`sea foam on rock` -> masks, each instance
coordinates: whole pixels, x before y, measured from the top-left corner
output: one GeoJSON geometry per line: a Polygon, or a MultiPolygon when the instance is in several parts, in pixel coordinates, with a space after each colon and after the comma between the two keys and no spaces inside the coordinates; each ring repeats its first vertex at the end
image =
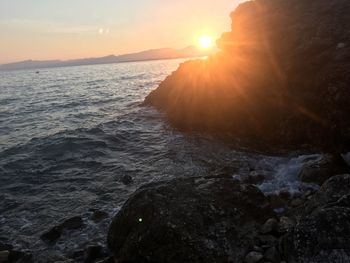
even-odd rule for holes
{"type": "Polygon", "coordinates": [[[253,139],[272,144],[290,145],[313,144],[337,151],[348,150],[350,139],[350,108],[348,103],[350,96],[350,25],[349,21],[350,5],[349,0],[312,0],[308,1],[286,0],[254,0],[242,4],[231,14],[232,22],[232,31],[224,34],[217,42],[222,51],[206,60],[200,60],[185,62],[171,75],[164,80],[145,100],[145,104],[152,105],[165,112],[170,122],[179,128],[206,131],[228,131],[238,137],[245,139],[253,139]]]}
{"type": "Polygon", "coordinates": [[[270,207],[267,199],[258,188],[252,185],[244,184],[229,178],[185,178],[172,180],[168,182],[152,183],[141,188],[129,199],[114,219],[110,227],[108,237],[108,245],[118,262],[243,262],[249,247],[253,246],[262,225],[267,219],[274,217],[274,213],[270,207]]]}

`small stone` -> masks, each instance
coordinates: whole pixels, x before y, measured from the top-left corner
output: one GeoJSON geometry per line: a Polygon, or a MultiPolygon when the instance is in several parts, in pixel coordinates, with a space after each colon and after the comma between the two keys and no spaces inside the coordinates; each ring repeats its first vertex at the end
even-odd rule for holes
{"type": "Polygon", "coordinates": [[[105,211],[96,210],[92,210],[93,212],[93,214],[91,218],[95,223],[99,223],[100,222],[107,217],[108,217],[108,213],[104,212],[105,211]]]}
{"type": "Polygon", "coordinates": [[[279,222],[278,225],[277,229],[279,233],[283,234],[288,232],[293,228],[294,224],[293,220],[289,219],[291,218],[285,217],[281,217],[279,222]]]}
{"type": "Polygon", "coordinates": [[[309,196],[313,194],[313,191],[309,189],[309,191],[308,189],[305,193],[305,196],[309,196]]]}
{"type": "Polygon", "coordinates": [[[58,226],[55,226],[46,232],[41,235],[40,238],[45,241],[53,242],[60,238],[60,237],[62,234],[62,228],[58,226]]]}
{"type": "Polygon", "coordinates": [[[66,220],[61,224],[62,228],[66,229],[70,229],[70,230],[74,229],[78,229],[82,227],[83,227],[83,221],[81,217],[82,216],[76,216],[71,218],[70,218],[66,220]]]}
{"type": "Polygon", "coordinates": [[[261,244],[261,247],[264,248],[268,248],[274,246],[278,243],[276,238],[274,236],[270,235],[263,235],[258,237],[261,244]]]}
{"type": "Polygon", "coordinates": [[[0,263],[4,263],[8,262],[10,252],[7,250],[3,250],[5,251],[0,251],[0,263]]]}
{"type": "Polygon", "coordinates": [[[278,251],[276,247],[271,247],[267,249],[264,254],[264,259],[265,259],[272,262],[273,263],[279,263],[281,259],[280,254],[278,251]]]}
{"type": "Polygon", "coordinates": [[[262,248],[258,246],[254,246],[253,249],[254,251],[259,252],[263,252],[263,249],[262,248]]]}
{"type": "Polygon", "coordinates": [[[277,227],[278,223],[276,219],[272,218],[271,218],[267,220],[264,224],[261,229],[261,233],[266,234],[272,232],[277,229],[277,227]]]}
{"type": "Polygon", "coordinates": [[[290,204],[291,204],[292,207],[297,207],[303,204],[303,200],[299,198],[295,198],[297,199],[293,199],[290,204]]]}
{"type": "Polygon", "coordinates": [[[268,196],[271,207],[275,209],[276,208],[280,208],[285,206],[285,200],[283,199],[279,196],[275,194],[273,194],[268,196]]]}
{"type": "Polygon", "coordinates": [[[54,242],[61,237],[62,234],[64,229],[74,230],[75,229],[79,229],[83,227],[83,221],[81,217],[80,216],[76,216],[66,220],[62,223],[58,225],[53,227],[49,230],[41,235],[40,238],[45,241],[54,242]]]}
{"type": "Polygon", "coordinates": [[[125,175],[121,178],[121,182],[125,185],[128,185],[133,183],[133,178],[129,175],[125,175]]]}
{"type": "Polygon", "coordinates": [[[346,44],[344,43],[338,43],[337,48],[338,49],[340,49],[345,48],[346,44]]]}
{"type": "Polygon", "coordinates": [[[286,190],[283,190],[279,192],[279,197],[285,200],[290,200],[291,198],[291,194],[290,192],[286,190]]]}
{"type": "Polygon", "coordinates": [[[253,252],[248,253],[245,258],[245,262],[248,263],[256,263],[263,259],[263,255],[260,253],[255,251],[251,251],[253,252]]]}

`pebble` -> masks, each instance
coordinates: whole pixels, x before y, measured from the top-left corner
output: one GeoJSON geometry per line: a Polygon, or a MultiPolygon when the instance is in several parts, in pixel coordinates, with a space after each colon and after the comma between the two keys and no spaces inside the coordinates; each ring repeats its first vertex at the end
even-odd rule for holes
{"type": "Polygon", "coordinates": [[[121,178],[121,182],[125,185],[128,185],[133,183],[133,178],[129,175],[125,175],[121,178]]]}
{"type": "Polygon", "coordinates": [[[260,253],[255,251],[251,251],[253,252],[248,253],[245,258],[245,262],[248,263],[256,263],[263,259],[263,255],[260,253]]]}
{"type": "Polygon", "coordinates": [[[295,198],[297,199],[293,199],[291,202],[291,206],[293,207],[297,207],[301,205],[302,203],[303,205],[303,200],[299,198],[295,198]]]}
{"type": "Polygon", "coordinates": [[[91,218],[95,223],[99,223],[100,222],[106,218],[108,217],[108,213],[107,213],[103,211],[92,209],[91,210],[93,213],[91,217],[91,218]]]}
{"type": "Polygon", "coordinates": [[[345,48],[346,44],[344,43],[338,43],[337,48],[338,49],[340,49],[345,48]]]}
{"type": "Polygon", "coordinates": [[[270,233],[276,230],[278,225],[278,221],[276,220],[277,219],[271,218],[267,220],[264,224],[261,229],[261,233],[265,234],[270,233]]]}
{"type": "Polygon", "coordinates": [[[276,238],[274,236],[270,235],[263,235],[258,237],[261,244],[261,247],[264,248],[268,248],[274,246],[278,243],[276,238]]]}
{"type": "Polygon", "coordinates": [[[278,227],[277,229],[280,234],[283,234],[288,232],[293,228],[294,224],[293,220],[290,219],[290,218],[283,216],[282,218],[281,216],[279,223],[278,222],[278,227]]]}

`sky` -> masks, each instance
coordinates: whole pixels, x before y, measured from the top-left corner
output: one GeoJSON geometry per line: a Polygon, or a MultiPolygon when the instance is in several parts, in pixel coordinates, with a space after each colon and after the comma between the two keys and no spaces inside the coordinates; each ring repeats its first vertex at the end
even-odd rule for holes
{"type": "Polygon", "coordinates": [[[222,32],[229,31],[231,23],[229,16],[230,12],[237,6],[241,0],[101,0],[0,0],[0,64],[29,59],[38,60],[63,59],[71,59],[87,57],[97,57],[113,54],[117,55],[150,49],[166,47],[181,48],[196,44],[200,35],[209,35],[217,39],[222,32]]]}

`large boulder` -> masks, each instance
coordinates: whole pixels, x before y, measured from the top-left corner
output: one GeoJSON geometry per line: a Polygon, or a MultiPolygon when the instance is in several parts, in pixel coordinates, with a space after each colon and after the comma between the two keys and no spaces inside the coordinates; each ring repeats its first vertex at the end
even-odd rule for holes
{"type": "Polygon", "coordinates": [[[319,190],[305,206],[293,230],[286,236],[284,245],[285,255],[289,262],[294,263],[337,263],[350,262],[350,194],[349,190],[350,184],[350,174],[335,176],[325,182],[319,190]]]}
{"type": "Polygon", "coordinates": [[[315,183],[321,185],[328,179],[332,176],[349,172],[349,167],[341,155],[330,154],[326,154],[315,160],[312,160],[306,163],[302,168],[299,174],[300,179],[304,182],[315,183]]]}
{"type": "Polygon", "coordinates": [[[232,22],[232,31],[224,34],[217,42],[222,51],[206,60],[189,61],[180,65],[179,69],[164,80],[145,100],[146,105],[152,105],[165,112],[170,122],[179,128],[212,131],[227,131],[243,139],[258,139],[265,142],[285,145],[309,143],[339,151],[350,146],[350,108],[348,103],[350,96],[350,25],[349,21],[350,5],[349,0],[254,0],[242,4],[231,14],[232,22]]]}
{"type": "Polygon", "coordinates": [[[269,218],[274,216],[265,196],[255,186],[243,184],[228,178],[189,178],[150,184],[139,189],[126,203],[114,219],[110,227],[108,235],[108,244],[117,262],[243,262],[245,256],[249,251],[249,247],[253,246],[261,225],[269,218]]]}

